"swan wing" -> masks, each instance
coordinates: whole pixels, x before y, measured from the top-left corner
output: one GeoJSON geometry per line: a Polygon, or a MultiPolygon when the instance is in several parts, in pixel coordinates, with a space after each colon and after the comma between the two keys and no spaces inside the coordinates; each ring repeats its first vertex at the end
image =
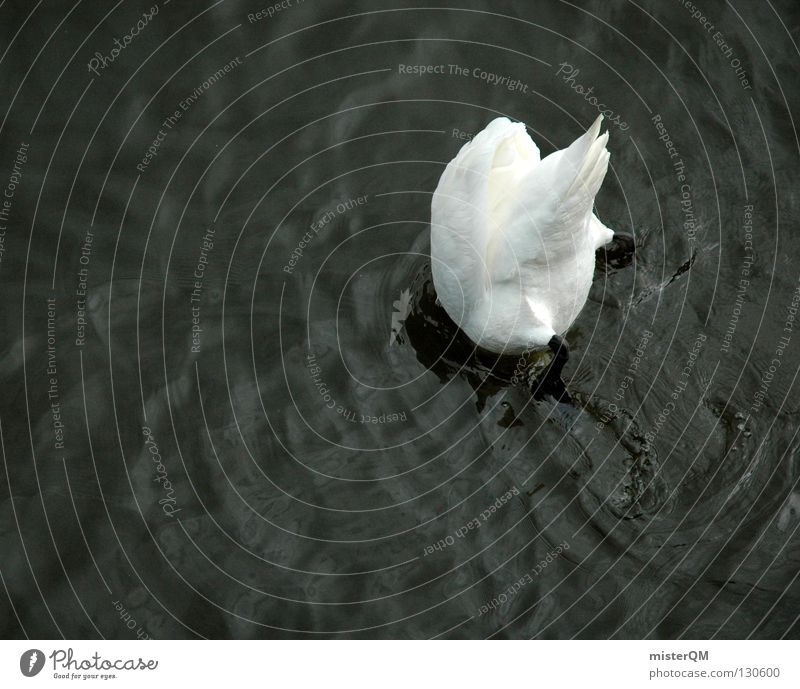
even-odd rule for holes
{"type": "Polygon", "coordinates": [[[497,185],[510,184],[526,171],[540,162],[539,150],[527,134],[524,125],[502,117],[494,120],[470,142],[461,148],[459,153],[447,166],[433,195],[431,210],[431,245],[432,269],[439,296],[448,310],[460,311],[473,309],[482,298],[491,281],[491,273],[486,253],[498,228],[493,215],[498,200],[492,196],[497,185]]]}
{"type": "Polygon", "coordinates": [[[609,154],[606,148],[608,133],[600,135],[601,115],[586,132],[565,149],[554,152],[533,167],[517,187],[509,187],[495,203],[497,226],[491,235],[487,253],[487,268],[492,282],[518,279],[525,267],[534,268],[554,264],[562,257],[573,259],[575,254],[591,246],[591,251],[608,241],[608,230],[597,221],[592,212],[595,197],[600,188],[608,168],[609,154]]]}

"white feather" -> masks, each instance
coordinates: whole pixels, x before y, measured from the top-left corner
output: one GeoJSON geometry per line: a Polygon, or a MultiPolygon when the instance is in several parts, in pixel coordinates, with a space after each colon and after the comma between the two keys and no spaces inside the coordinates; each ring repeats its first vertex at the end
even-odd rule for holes
{"type": "Polygon", "coordinates": [[[587,298],[593,274],[595,250],[610,241],[614,234],[592,214],[593,203],[609,167],[608,133],[600,135],[601,115],[587,131],[567,148],[543,158],[522,124],[498,117],[464,147],[446,167],[432,199],[431,250],[433,280],[439,299],[447,312],[475,343],[494,352],[516,353],[547,344],[554,334],[563,334],[576,319],[587,298]]]}

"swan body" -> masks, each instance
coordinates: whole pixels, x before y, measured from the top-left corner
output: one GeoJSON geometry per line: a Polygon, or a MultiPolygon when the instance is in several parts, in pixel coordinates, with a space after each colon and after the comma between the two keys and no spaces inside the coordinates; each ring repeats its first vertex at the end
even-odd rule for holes
{"type": "Polygon", "coordinates": [[[453,321],[480,347],[497,353],[516,354],[554,344],[576,319],[587,299],[593,276],[596,250],[610,241],[615,234],[592,213],[594,199],[605,177],[609,160],[608,133],[600,135],[601,114],[587,132],[570,145],[541,159],[539,150],[528,135],[524,124],[500,116],[471,140],[445,168],[432,199],[431,236],[432,276],[438,299],[453,321]]]}

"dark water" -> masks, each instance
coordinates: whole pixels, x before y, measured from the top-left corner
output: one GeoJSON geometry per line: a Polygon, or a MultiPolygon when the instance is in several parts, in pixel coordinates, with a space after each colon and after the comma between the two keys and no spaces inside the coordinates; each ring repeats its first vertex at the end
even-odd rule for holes
{"type": "Polygon", "coordinates": [[[263,19],[255,2],[151,3],[1,3],[2,155],[0,162],[2,257],[2,449],[0,618],[4,637],[149,637],[771,638],[800,636],[798,373],[800,369],[798,202],[798,9],[795,3],[702,2],[703,18],[677,2],[460,2],[459,10],[411,2],[292,2],[263,19]],[[573,356],[563,374],[570,401],[532,394],[512,364],[474,358],[432,303],[426,259],[430,196],[445,165],[469,136],[500,114],[524,121],[544,154],[568,144],[593,121],[604,105],[613,166],[597,199],[597,214],[609,227],[635,235],[638,250],[631,266],[599,268],[589,301],[568,334],[573,356]],[[442,66],[432,73],[410,74],[401,65],[442,66]]]}

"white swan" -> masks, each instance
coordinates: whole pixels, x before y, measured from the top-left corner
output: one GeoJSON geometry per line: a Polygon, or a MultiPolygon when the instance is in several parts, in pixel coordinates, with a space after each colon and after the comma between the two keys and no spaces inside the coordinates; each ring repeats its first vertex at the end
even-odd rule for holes
{"type": "Polygon", "coordinates": [[[561,337],[575,320],[586,301],[593,276],[596,250],[611,241],[615,234],[592,213],[593,202],[605,176],[610,155],[606,148],[608,133],[600,135],[601,114],[587,132],[569,146],[542,159],[524,124],[498,117],[461,149],[443,172],[432,200],[431,237],[432,276],[438,299],[454,322],[479,346],[496,353],[517,354],[548,346],[565,357],[567,350],[561,337]]]}

